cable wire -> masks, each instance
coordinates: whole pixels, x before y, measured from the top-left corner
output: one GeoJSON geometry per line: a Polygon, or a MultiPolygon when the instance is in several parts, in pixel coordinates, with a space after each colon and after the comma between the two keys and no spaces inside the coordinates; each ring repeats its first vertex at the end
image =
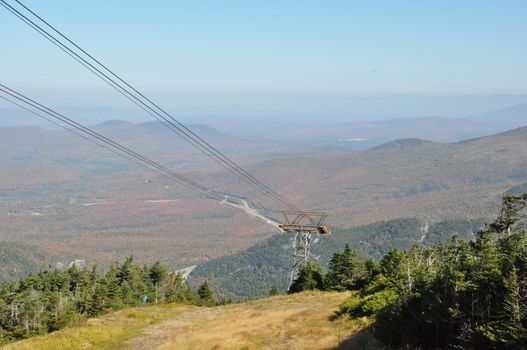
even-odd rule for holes
{"type": "MultiPolygon", "coordinates": [[[[225,197],[206,187],[177,173],[154,161],[104,136],[89,128],[84,126],[61,114],[0,83],[0,91],[21,103],[16,103],[9,98],[1,97],[4,99],[49,121],[49,118],[43,116],[26,106],[36,109],[52,118],[70,126],[76,130],[74,133],[78,135],[77,131],[81,133],[83,138],[87,139],[101,146],[100,142],[106,146],[102,147],[111,147],[115,153],[123,156],[121,152],[127,155],[126,158],[135,162],[140,162],[149,168],[153,168],[173,178],[186,187],[190,189],[196,190],[208,196],[220,201],[225,199],[225,197]]],[[[56,122],[52,123],[68,130],[63,124],[56,122]]]]}
{"type": "Polygon", "coordinates": [[[290,208],[300,211],[300,209],[266,185],[250,174],[229,158],[176,119],[158,105],[141,93],[135,88],[79,46],[25,5],[19,1],[15,0],[22,7],[59,35],[78,50],[92,60],[92,63],[44,29],[26,16],[3,0],[0,0],[4,7],[63,51],[124,96],[164,125],[184,139],[203,153],[214,160],[228,170],[236,174],[246,182],[251,184],[274,200],[290,208]],[[113,79],[92,64],[93,62],[116,79],[113,79]]]}

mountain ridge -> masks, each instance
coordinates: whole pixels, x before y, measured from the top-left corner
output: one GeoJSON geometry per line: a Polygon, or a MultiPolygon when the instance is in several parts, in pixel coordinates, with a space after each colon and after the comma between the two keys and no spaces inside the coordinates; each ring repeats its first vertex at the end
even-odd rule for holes
{"type": "MultiPolygon", "coordinates": [[[[5,166],[0,167],[0,215],[14,214],[0,222],[0,239],[20,241],[48,248],[56,245],[74,257],[92,259],[108,264],[115,259],[132,254],[143,261],[152,262],[160,256],[167,257],[163,262],[174,268],[181,268],[241,250],[272,235],[276,229],[235,209],[201,198],[175,184],[164,185],[163,179],[124,160],[104,156],[87,143],[72,153],[65,138],[43,139],[56,147],[50,148],[29,133],[24,142],[20,142],[13,153],[6,147],[0,148],[0,160],[5,166]]],[[[308,210],[321,210],[330,213],[326,223],[333,228],[358,226],[405,217],[425,219],[431,223],[451,219],[474,220],[491,215],[499,208],[500,198],[506,190],[527,182],[527,171],[523,160],[527,158],[527,141],[524,127],[510,132],[454,144],[419,142],[408,149],[394,148],[339,152],[310,157],[309,150],[286,155],[275,154],[268,158],[253,154],[249,158],[238,157],[238,162],[251,174],[294,203],[308,210]]],[[[163,152],[146,148],[165,164],[198,182],[226,192],[234,191],[264,205],[278,220],[277,208],[263,195],[221,168],[198,162],[195,153],[188,156],[158,140],[163,152]]],[[[19,136],[2,134],[2,140],[22,141],[19,136]]],[[[242,145],[234,140],[231,145],[240,151],[242,145]]],[[[261,149],[266,145],[255,144],[261,149]]]]}

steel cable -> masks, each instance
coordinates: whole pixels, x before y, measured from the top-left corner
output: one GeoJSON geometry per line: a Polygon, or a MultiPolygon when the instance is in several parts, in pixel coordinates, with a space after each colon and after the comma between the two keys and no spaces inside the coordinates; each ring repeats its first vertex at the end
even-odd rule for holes
{"type": "Polygon", "coordinates": [[[84,58],[61,41],[16,9],[3,0],[0,0],[1,4],[8,10],[52,43],[105,82],[143,110],[205,154],[230,171],[241,177],[245,181],[252,184],[262,192],[277,201],[287,206],[296,210],[301,210],[250,174],[234,162],[187,127],[178,121],[158,105],[153,102],[99,61],[92,56],[29,8],[19,1],[15,0],[17,3],[46,25],[89,58],[96,64],[115,78],[113,79],[89,62],[84,58]],[[121,85],[118,81],[119,81],[126,86],[121,85]]]}

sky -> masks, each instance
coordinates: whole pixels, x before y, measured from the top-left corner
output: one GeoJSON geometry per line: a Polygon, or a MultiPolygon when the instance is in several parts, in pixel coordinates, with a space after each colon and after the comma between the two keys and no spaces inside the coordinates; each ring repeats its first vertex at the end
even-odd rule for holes
{"type": "MultiPolygon", "coordinates": [[[[339,109],[347,97],[414,95],[439,96],[480,95],[527,95],[527,45],[525,45],[527,0],[485,1],[479,0],[403,1],[383,0],[373,1],[272,1],[184,1],[24,0],[26,4],[140,89],[166,105],[182,107],[203,106],[223,108],[278,108],[317,101],[323,105],[314,108],[339,109]]],[[[0,7],[0,30],[3,34],[0,43],[0,74],[2,82],[54,105],[99,106],[122,108],[128,104],[114,92],[4,9],[0,7]]]]}

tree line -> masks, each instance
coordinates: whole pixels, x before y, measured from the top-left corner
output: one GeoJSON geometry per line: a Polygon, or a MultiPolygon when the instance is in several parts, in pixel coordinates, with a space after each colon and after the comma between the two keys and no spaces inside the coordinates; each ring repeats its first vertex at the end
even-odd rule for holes
{"type": "Polygon", "coordinates": [[[475,240],[467,241],[454,236],[449,243],[436,245],[428,248],[417,245],[408,250],[392,249],[378,261],[361,258],[347,246],[342,251],[333,255],[326,274],[318,264],[308,263],[290,289],[291,293],[309,289],[332,290],[353,290],[357,292],[342,305],[338,313],[342,316],[370,316],[375,319],[374,330],[377,337],[390,347],[411,347],[427,349],[527,349],[527,231],[525,225],[527,202],[527,194],[520,196],[504,196],[501,213],[495,221],[477,232],[475,240]]]}
{"type": "Polygon", "coordinates": [[[120,309],[126,307],[162,303],[180,303],[210,306],[217,304],[213,292],[207,281],[203,282],[197,291],[192,290],[183,281],[181,275],[168,272],[166,267],[158,262],[150,266],[137,264],[132,257],[128,257],[122,264],[113,263],[105,273],[99,273],[96,265],[90,269],[73,266],[64,270],[54,269],[32,274],[15,282],[5,282],[0,287],[0,344],[58,330],[66,326],[74,324],[81,318],[96,316],[107,311],[120,309]]]}
{"type": "MultiPolygon", "coordinates": [[[[189,277],[189,284],[196,287],[205,279],[213,284],[216,291],[225,296],[234,300],[240,301],[262,297],[267,295],[271,286],[275,285],[279,291],[285,292],[289,285],[289,277],[291,266],[291,234],[277,234],[252,246],[245,250],[201,263],[194,269],[189,277]]],[[[351,228],[334,228],[334,234],[333,239],[321,239],[311,246],[313,255],[319,257],[318,263],[326,269],[336,246],[340,251],[348,242],[360,256],[369,257],[379,260],[393,247],[401,249],[408,249],[417,241],[421,240],[427,228],[425,237],[421,244],[425,246],[429,246],[442,242],[447,242],[455,233],[461,238],[472,239],[474,231],[478,230],[483,224],[485,220],[447,220],[428,223],[424,220],[409,218],[399,218],[351,228]]]]}

